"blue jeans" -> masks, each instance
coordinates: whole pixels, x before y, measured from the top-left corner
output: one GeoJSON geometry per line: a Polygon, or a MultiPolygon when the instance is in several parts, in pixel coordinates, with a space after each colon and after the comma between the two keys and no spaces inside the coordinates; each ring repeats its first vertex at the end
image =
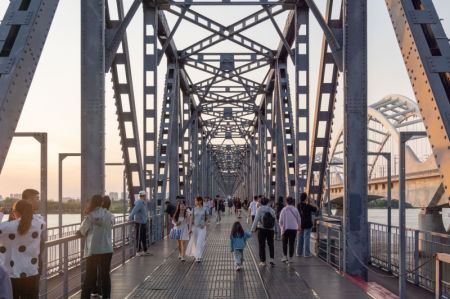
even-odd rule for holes
{"type": "Polygon", "coordinates": [[[244,260],[243,253],[243,249],[235,249],[233,253],[234,257],[235,264],[238,266],[241,266],[244,260]]]}
{"type": "Polygon", "coordinates": [[[310,240],[311,228],[307,229],[301,229],[301,232],[300,232],[297,244],[297,255],[302,256],[309,256],[311,255],[310,248],[310,240]]]}

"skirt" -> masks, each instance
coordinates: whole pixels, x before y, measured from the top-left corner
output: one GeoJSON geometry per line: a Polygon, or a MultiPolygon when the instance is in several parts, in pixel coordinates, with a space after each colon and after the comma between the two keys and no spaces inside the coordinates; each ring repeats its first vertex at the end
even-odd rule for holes
{"type": "Polygon", "coordinates": [[[186,252],[186,256],[191,256],[196,258],[202,258],[205,247],[206,239],[206,226],[202,229],[199,227],[194,226],[192,231],[192,235],[187,247],[186,252]]]}

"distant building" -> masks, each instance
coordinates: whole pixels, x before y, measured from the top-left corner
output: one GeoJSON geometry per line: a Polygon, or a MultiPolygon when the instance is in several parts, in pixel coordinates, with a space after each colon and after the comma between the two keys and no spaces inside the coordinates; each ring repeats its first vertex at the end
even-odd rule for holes
{"type": "Polygon", "coordinates": [[[118,201],[120,200],[119,195],[119,193],[117,192],[111,192],[110,191],[109,196],[112,202],[113,201],[118,201]]]}
{"type": "Polygon", "coordinates": [[[22,194],[10,194],[10,196],[9,197],[13,199],[21,199],[22,198],[22,194]]]}
{"type": "MultiPolygon", "coordinates": [[[[124,192],[121,192],[121,196],[120,200],[123,200],[124,196],[124,192]]],[[[128,199],[128,192],[125,192],[125,198],[128,199]]]]}
{"type": "Polygon", "coordinates": [[[0,201],[1,203],[4,199],[2,195],[0,195],[0,201]]]}
{"type": "Polygon", "coordinates": [[[63,197],[62,200],[63,202],[67,202],[71,200],[79,200],[79,198],[65,197],[63,197]]]}

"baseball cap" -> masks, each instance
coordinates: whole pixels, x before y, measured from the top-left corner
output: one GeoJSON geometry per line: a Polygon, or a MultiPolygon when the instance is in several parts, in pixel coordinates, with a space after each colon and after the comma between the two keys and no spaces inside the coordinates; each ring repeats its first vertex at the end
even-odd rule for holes
{"type": "Polygon", "coordinates": [[[139,191],[139,196],[145,196],[146,194],[147,193],[143,190],[141,191],[139,191]]]}

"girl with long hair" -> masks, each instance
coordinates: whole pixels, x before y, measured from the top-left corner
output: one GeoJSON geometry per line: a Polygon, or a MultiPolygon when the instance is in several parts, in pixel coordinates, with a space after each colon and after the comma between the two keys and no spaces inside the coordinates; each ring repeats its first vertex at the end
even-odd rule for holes
{"type": "Polygon", "coordinates": [[[243,251],[246,246],[247,239],[251,238],[251,232],[245,232],[240,222],[238,221],[233,224],[232,229],[230,235],[230,243],[231,251],[233,254],[235,262],[235,268],[238,272],[242,267],[244,259],[243,251]]]}
{"type": "Polygon", "coordinates": [[[172,222],[175,229],[181,230],[180,237],[177,241],[177,246],[179,254],[178,257],[183,263],[185,261],[186,241],[190,240],[189,239],[190,214],[187,210],[186,204],[185,200],[180,200],[177,205],[175,213],[172,222]]]}
{"type": "Polygon", "coordinates": [[[206,233],[207,211],[203,206],[203,201],[202,197],[198,196],[195,201],[195,207],[194,207],[190,221],[190,224],[192,236],[188,244],[186,251],[186,255],[195,257],[195,262],[201,262],[202,259],[206,241],[206,233]]]}
{"type": "MultiPolygon", "coordinates": [[[[0,265],[3,265],[11,279],[13,294],[13,298],[29,298],[33,299],[39,297],[39,274],[38,270],[40,250],[40,244],[41,236],[45,228],[45,224],[41,217],[33,215],[32,205],[25,200],[19,200],[13,206],[12,212],[14,215],[14,220],[7,222],[0,223],[0,258],[0,265]]],[[[0,222],[4,215],[0,210],[0,222]]]]}
{"type": "Polygon", "coordinates": [[[101,292],[102,298],[111,298],[110,266],[113,251],[112,244],[112,231],[113,215],[107,210],[102,208],[103,200],[103,196],[99,195],[94,195],[90,200],[86,210],[86,217],[83,221],[80,228],[79,233],[86,238],[85,242],[84,255],[86,259],[86,274],[82,286],[81,299],[89,299],[93,290],[95,290],[97,282],[97,269],[100,269],[101,292]]]}

